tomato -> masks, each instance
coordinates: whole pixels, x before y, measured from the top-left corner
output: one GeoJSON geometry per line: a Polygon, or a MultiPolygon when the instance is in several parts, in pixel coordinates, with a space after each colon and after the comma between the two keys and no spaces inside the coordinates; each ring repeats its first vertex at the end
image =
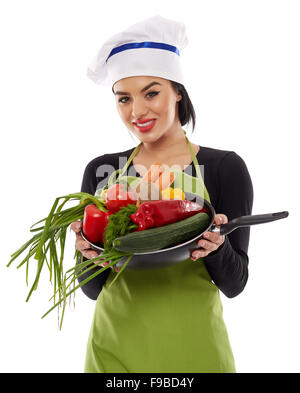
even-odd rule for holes
{"type": "Polygon", "coordinates": [[[106,195],[106,205],[109,211],[113,213],[119,211],[122,206],[126,206],[129,204],[136,204],[137,200],[135,192],[129,188],[124,184],[115,184],[108,188],[106,195]]]}

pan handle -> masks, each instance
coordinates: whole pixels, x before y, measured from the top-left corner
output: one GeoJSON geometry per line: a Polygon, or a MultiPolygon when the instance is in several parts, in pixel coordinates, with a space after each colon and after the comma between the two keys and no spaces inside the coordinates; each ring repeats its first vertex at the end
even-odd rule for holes
{"type": "Polygon", "coordinates": [[[250,215],[238,217],[232,220],[225,224],[223,224],[218,227],[216,225],[212,225],[210,231],[218,233],[221,235],[226,235],[230,233],[239,227],[245,227],[253,225],[271,222],[280,219],[288,217],[289,213],[288,211],[283,211],[281,212],[258,215],[250,215]]]}

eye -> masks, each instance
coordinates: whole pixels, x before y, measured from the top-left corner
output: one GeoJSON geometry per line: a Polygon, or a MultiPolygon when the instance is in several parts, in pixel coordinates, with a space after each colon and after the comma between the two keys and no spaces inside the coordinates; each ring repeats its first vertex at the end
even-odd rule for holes
{"type": "Polygon", "coordinates": [[[123,102],[122,100],[127,98],[129,97],[124,96],[126,97],[121,97],[118,101],[118,102],[123,103],[127,102],[128,101],[123,102]]]}
{"type": "MultiPolygon", "coordinates": [[[[123,97],[122,97],[117,101],[120,102],[121,104],[125,104],[128,101],[129,97],[125,96],[123,97]],[[127,101],[122,101],[125,100],[127,101]]],[[[159,92],[157,91],[152,91],[148,93],[145,95],[148,96],[151,98],[159,94],[159,92]]]]}
{"type": "Polygon", "coordinates": [[[159,94],[160,93],[156,91],[152,91],[148,93],[147,94],[147,95],[151,95],[151,97],[155,96],[159,94]]]}

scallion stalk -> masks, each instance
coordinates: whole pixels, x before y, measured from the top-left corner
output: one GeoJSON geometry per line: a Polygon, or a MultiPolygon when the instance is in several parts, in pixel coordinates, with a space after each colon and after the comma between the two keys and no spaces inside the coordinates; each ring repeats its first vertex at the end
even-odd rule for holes
{"type": "Polygon", "coordinates": [[[66,241],[67,228],[72,222],[83,219],[84,211],[85,207],[89,204],[95,204],[101,211],[107,211],[104,201],[90,194],[81,192],[67,195],[56,198],[47,217],[38,221],[31,226],[29,231],[35,234],[17,250],[13,253],[7,267],[8,267],[22,254],[27,252],[24,259],[18,264],[17,269],[26,264],[26,283],[28,286],[28,280],[30,264],[31,259],[35,261],[36,271],[35,277],[26,299],[27,302],[32,295],[33,291],[37,289],[40,277],[46,264],[49,272],[49,280],[53,286],[53,294],[50,300],[54,302],[53,306],[41,317],[43,318],[56,308],[62,308],[61,313],[58,312],[59,329],[61,329],[66,306],[67,299],[73,295],[73,299],[76,290],[107,269],[115,265],[125,257],[129,257],[126,262],[111,284],[112,284],[123,270],[131,258],[132,254],[120,252],[112,248],[103,250],[105,251],[97,257],[87,261],[83,261],[79,262],[81,254],[77,249],[74,255],[75,265],[64,273],[63,264],[64,253],[66,241]],[[104,262],[108,262],[108,264],[94,273],[78,284],[76,286],[76,280],[81,276],[104,262]],[[65,206],[70,202],[78,201],[78,203],[72,207],[65,206]]]}

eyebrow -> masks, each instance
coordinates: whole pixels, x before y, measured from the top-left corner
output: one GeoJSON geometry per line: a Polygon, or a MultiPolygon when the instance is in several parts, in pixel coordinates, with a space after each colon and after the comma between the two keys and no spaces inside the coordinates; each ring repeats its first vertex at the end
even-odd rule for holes
{"type": "MultiPolygon", "coordinates": [[[[145,91],[154,85],[160,85],[160,86],[162,85],[158,82],[153,82],[143,88],[140,92],[141,92],[141,93],[145,91]]],[[[117,92],[112,92],[116,95],[128,95],[131,93],[119,91],[115,91],[117,92]]]]}

